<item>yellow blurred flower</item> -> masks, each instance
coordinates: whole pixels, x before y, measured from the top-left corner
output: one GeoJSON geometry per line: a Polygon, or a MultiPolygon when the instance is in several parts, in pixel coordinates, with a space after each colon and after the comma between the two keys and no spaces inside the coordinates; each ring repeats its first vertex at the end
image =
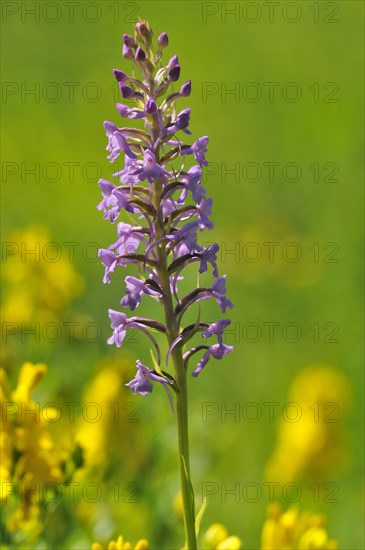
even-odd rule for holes
{"type": "Polygon", "coordinates": [[[140,539],[134,547],[128,542],[124,542],[123,537],[119,535],[117,541],[110,541],[106,547],[104,547],[98,543],[94,543],[92,546],[92,550],[134,550],[149,550],[149,545],[147,539],[140,539]]]}
{"type": "Polygon", "coordinates": [[[3,322],[12,323],[18,325],[22,323],[34,323],[34,319],[45,322],[56,320],[68,305],[71,299],[80,294],[83,289],[83,278],[76,271],[72,263],[69,250],[62,248],[60,244],[53,241],[46,228],[42,227],[30,227],[23,230],[16,230],[7,235],[4,245],[4,254],[2,272],[1,276],[4,282],[2,313],[3,322]]]}
{"type": "Polygon", "coordinates": [[[183,521],[184,517],[183,504],[182,493],[180,490],[176,495],[173,501],[173,508],[178,518],[182,521],[183,521]]]}
{"type": "Polygon", "coordinates": [[[123,379],[122,379],[120,370],[114,366],[108,366],[97,373],[95,377],[87,387],[84,393],[83,400],[86,403],[95,403],[100,414],[100,418],[95,422],[90,422],[82,416],[79,420],[78,428],[75,437],[85,452],[85,459],[86,465],[90,467],[103,464],[107,458],[108,452],[108,428],[113,419],[113,412],[110,408],[119,402],[123,379]]]}
{"type": "Polygon", "coordinates": [[[336,550],[338,547],[336,541],[329,539],[325,527],[325,520],[322,515],[305,512],[300,513],[297,507],[292,506],[285,513],[278,504],[274,503],[268,507],[267,518],[263,526],[261,537],[261,550],[336,550]]]}
{"type": "Polygon", "coordinates": [[[345,375],[339,371],[325,365],[311,365],[298,374],[293,381],[290,389],[288,403],[292,403],[292,411],[288,417],[281,420],[276,446],[266,468],[266,479],[285,483],[305,477],[316,478],[324,475],[334,466],[341,462],[345,454],[341,440],[340,422],[342,422],[350,399],[350,388],[349,383],[345,375]]]}
{"type": "Polygon", "coordinates": [[[229,536],[227,530],[223,524],[219,523],[213,523],[208,529],[203,536],[203,542],[206,548],[210,550],[241,550],[243,546],[242,545],[242,541],[236,536],[229,536]]]}
{"type": "Polygon", "coordinates": [[[61,483],[63,477],[60,461],[54,447],[53,441],[47,430],[47,422],[42,413],[42,409],[38,404],[31,400],[31,393],[42,378],[47,370],[44,364],[25,363],[21,368],[16,389],[11,393],[5,372],[1,368],[1,384],[2,418],[0,438],[1,444],[2,466],[0,472],[1,501],[7,504],[16,494],[20,500],[14,512],[8,520],[7,525],[10,532],[25,531],[31,532],[33,537],[37,535],[41,528],[40,521],[40,503],[45,485],[49,483],[61,483]]]}

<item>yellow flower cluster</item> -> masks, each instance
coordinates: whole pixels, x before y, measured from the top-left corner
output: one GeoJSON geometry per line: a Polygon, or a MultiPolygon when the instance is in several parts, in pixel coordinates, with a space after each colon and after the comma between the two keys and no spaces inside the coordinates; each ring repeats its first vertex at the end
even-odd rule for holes
{"type": "Polygon", "coordinates": [[[242,546],[242,541],[236,536],[229,536],[227,530],[223,524],[217,523],[213,523],[208,529],[205,533],[203,537],[203,541],[206,548],[210,550],[241,550],[242,546]]]}
{"type": "Polygon", "coordinates": [[[267,517],[262,530],[261,541],[261,550],[336,550],[338,547],[336,541],[329,540],[327,532],[324,526],[325,522],[324,516],[317,514],[313,515],[307,512],[300,513],[297,507],[293,506],[284,513],[278,504],[269,505],[267,517]]]}
{"type": "MultiPolygon", "coordinates": [[[[21,368],[16,390],[11,393],[6,374],[1,368],[1,380],[0,392],[1,396],[1,416],[0,449],[2,458],[0,473],[1,502],[13,505],[16,499],[15,509],[8,519],[7,527],[10,532],[21,531],[27,531],[33,536],[37,535],[41,528],[40,521],[40,503],[45,485],[49,483],[61,483],[63,477],[60,460],[54,448],[54,444],[50,435],[47,430],[47,421],[42,413],[42,409],[31,398],[31,392],[39,382],[46,372],[46,366],[42,364],[25,363],[21,368]]],[[[48,407],[46,418],[52,420],[52,410],[48,407]]]]}
{"type": "MultiPolygon", "coordinates": [[[[268,506],[267,517],[263,526],[261,537],[261,550],[338,550],[336,541],[329,539],[325,526],[325,518],[319,514],[312,514],[308,512],[300,512],[295,505],[283,512],[279,504],[275,503],[268,506]]],[[[239,550],[243,548],[241,540],[236,536],[229,536],[224,524],[216,523],[210,526],[203,536],[203,547],[210,550],[239,550]]],[[[121,536],[115,541],[109,541],[107,548],[97,543],[92,544],[92,550],[132,550],[133,546],[129,542],[125,542],[121,536]]],[[[148,542],[144,538],[136,543],[135,550],[149,550],[148,542]]]]}
{"type": "Polygon", "coordinates": [[[104,547],[98,543],[94,543],[92,546],[92,550],[134,550],[148,550],[149,548],[148,541],[144,539],[139,540],[134,547],[128,542],[124,542],[123,536],[119,536],[117,541],[110,541],[106,547],[104,547]]]}
{"type": "Polygon", "coordinates": [[[61,312],[65,309],[72,298],[80,294],[83,288],[83,279],[75,270],[69,256],[69,251],[62,249],[58,243],[53,242],[46,228],[31,227],[24,230],[17,230],[7,235],[5,251],[6,255],[3,260],[2,275],[4,283],[3,321],[18,324],[31,322],[35,319],[46,322],[56,320],[61,312]]]}
{"type": "Polygon", "coordinates": [[[276,446],[266,468],[266,479],[285,483],[305,477],[316,479],[327,472],[336,464],[340,463],[344,453],[340,437],[340,431],[339,427],[344,418],[350,395],[349,383],[345,375],[339,371],[325,365],[310,365],[295,377],[290,389],[288,402],[293,404],[288,412],[287,418],[281,420],[276,446]]]}

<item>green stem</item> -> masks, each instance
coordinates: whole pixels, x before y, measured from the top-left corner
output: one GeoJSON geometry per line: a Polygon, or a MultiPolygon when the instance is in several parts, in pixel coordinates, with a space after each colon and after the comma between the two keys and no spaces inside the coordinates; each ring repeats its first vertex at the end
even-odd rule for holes
{"type": "Polygon", "coordinates": [[[194,495],[190,475],[189,448],[188,419],[188,399],[186,375],[186,370],[183,362],[181,348],[173,355],[173,360],[175,371],[175,375],[179,390],[176,401],[177,411],[178,434],[179,446],[179,455],[182,497],[184,514],[185,533],[187,544],[187,549],[192,550],[197,549],[195,525],[194,495]]]}

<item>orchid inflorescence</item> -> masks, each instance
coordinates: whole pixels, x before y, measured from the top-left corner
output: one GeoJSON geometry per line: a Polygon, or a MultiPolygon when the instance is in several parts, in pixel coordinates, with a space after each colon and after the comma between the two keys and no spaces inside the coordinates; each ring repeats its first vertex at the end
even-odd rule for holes
{"type": "Polygon", "coordinates": [[[125,278],[126,292],[121,301],[121,305],[133,311],[139,306],[142,296],[147,295],[159,300],[165,311],[165,322],[137,316],[128,317],[125,313],[109,309],[109,315],[113,332],[107,343],[121,347],[128,329],[138,329],[150,339],[157,353],[157,360],[152,370],[137,360],[138,373],[128,385],[134,393],[145,395],[153,390],[152,382],[160,382],[169,393],[168,387],[178,388],[178,383],[171,375],[160,369],[161,361],[160,349],[151,331],[166,334],[169,345],[166,362],[176,353],[180,353],[186,371],[190,358],[198,352],[205,352],[191,374],[196,377],[211,358],[221,359],[234,348],[223,343],[222,335],[230,320],[219,320],[212,323],[198,322],[183,327],[184,316],[190,308],[200,300],[215,298],[223,313],[234,305],[226,298],[225,276],[219,277],[216,261],[219,248],[217,244],[204,247],[198,243],[197,232],[214,227],[209,218],[212,208],[212,199],[206,198],[206,192],[202,184],[202,166],[207,165],[206,156],[208,137],[201,137],[191,144],[181,142],[181,132],[189,135],[190,109],[176,110],[176,103],[191,94],[191,81],[186,82],[176,91],[172,91],[180,77],[179,59],[175,54],[166,64],[162,64],[163,51],[168,45],[168,36],[164,32],[158,37],[156,53],[152,47],[153,32],[147,22],[139,21],[135,26],[135,37],[123,34],[123,55],[143,75],[141,80],[118,69],[113,70],[122,97],[133,105],[117,102],[116,107],[121,117],[133,120],[143,119],[144,129],[118,126],[107,120],[104,125],[108,139],[107,150],[112,163],[123,153],[125,161],[123,169],[113,174],[120,182],[116,185],[104,179],[99,180],[103,198],[97,209],[104,210],[104,218],[115,223],[123,209],[135,221],[134,225],[120,221],[117,225],[118,240],[106,249],[101,249],[98,254],[105,268],[104,283],[110,283],[110,274],[116,268],[134,264],[138,266],[140,277],[130,275],[125,278]],[[177,285],[185,268],[196,261],[199,265],[199,274],[206,272],[211,265],[213,281],[210,286],[196,288],[183,297],[179,297],[177,285]],[[204,343],[183,352],[183,347],[199,332],[207,339],[216,335],[218,342],[211,345],[204,343]],[[196,164],[184,170],[188,154],[195,158],[196,164]]]}

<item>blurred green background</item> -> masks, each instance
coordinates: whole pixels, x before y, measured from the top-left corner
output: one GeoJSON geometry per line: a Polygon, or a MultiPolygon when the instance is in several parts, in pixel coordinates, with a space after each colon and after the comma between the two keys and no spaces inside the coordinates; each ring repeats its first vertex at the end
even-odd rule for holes
{"type": "MultiPolygon", "coordinates": [[[[103,360],[124,361],[124,382],[134,376],[136,358],[149,362],[149,346],[141,336],[118,352],[104,343],[110,333],[107,308],[117,308],[123,291],[122,272],[114,274],[111,286],[102,285],[102,270],[91,242],[105,248],[114,241],[115,230],[95,208],[101,197],[96,179],[111,176],[112,171],[105,155],[104,119],[118,122],[112,68],[131,69],[121,55],[121,36],[139,16],[149,21],[156,34],[167,30],[170,40],[168,55],[177,53],[182,67],[181,83],[191,78],[194,92],[180,106],[192,106],[192,137],[210,135],[205,185],[214,202],[214,230],[202,237],[236,253],[219,256],[220,271],[227,274],[229,296],[236,305],[230,314],[234,331],[226,341],[235,344],[235,354],[209,365],[199,378],[190,380],[192,469],[199,504],[204,483],[214,483],[218,491],[209,498],[203,526],[219,520],[243,539],[246,548],[257,548],[269,496],[264,487],[266,465],[277,443],[282,407],[291,399],[288,391],[295,377],[312,364],[325,365],[346,375],[350,395],[346,408],[340,402],[334,439],[343,432],[340,454],[319,474],[312,462],[297,476],[304,493],[298,504],[301,508],[325,513],[330,534],[343,549],[364,549],[362,524],[363,472],[362,267],[361,229],[362,225],[363,107],[363,3],[356,1],[279,3],[273,15],[266,2],[241,2],[153,1],[80,3],[76,6],[72,22],[65,2],[56,2],[58,11],[46,2],[3,2],[2,62],[3,96],[2,214],[3,241],[21,243],[23,238],[13,231],[44,227],[68,259],[68,243],[76,243],[72,268],[84,278],[83,290],[57,310],[57,322],[99,323],[103,334],[99,339],[80,335],[71,342],[64,334],[56,343],[15,335],[4,338],[4,363],[14,388],[23,361],[46,362],[49,371],[36,393],[40,402],[82,400],[84,391],[103,366],[103,360]],[[251,482],[260,484],[264,495],[255,502],[222,494],[222,486],[244,485],[251,482]],[[223,423],[220,411],[254,402],[264,413],[255,423],[228,415],[223,423]],[[337,502],[326,502],[327,489],[315,503],[310,485],[338,484],[337,502]],[[207,402],[216,404],[218,412],[203,422],[202,412],[207,402]],[[267,413],[266,402],[280,402],[273,423],[267,413]],[[39,20],[23,10],[38,3],[39,20]],[[298,339],[286,323],[294,323],[302,331],[298,339]],[[38,162],[38,176],[25,172],[38,162]],[[270,338],[268,323],[276,323],[274,337],[270,338]],[[289,261],[296,250],[302,252],[299,261],[289,261]],[[272,258],[266,243],[276,243],[272,258]],[[268,163],[276,163],[273,178],[268,163]],[[235,176],[225,171],[238,167],[235,176]],[[253,261],[258,249],[263,256],[253,261]],[[224,93],[234,89],[238,95],[224,93]]],[[[155,548],[178,546],[182,539],[170,506],[178,489],[174,426],[163,392],[157,390],[146,400],[121,391],[125,400],[138,404],[138,424],[116,423],[110,427],[102,476],[105,489],[101,501],[86,511],[75,503],[58,508],[57,530],[51,521],[38,548],[85,548],[93,540],[105,540],[120,533],[133,540],[145,536],[155,548]],[[109,487],[114,483],[138,483],[138,503],[114,502],[109,487]]],[[[5,304],[17,283],[21,294],[28,281],[5,277],[3,297],[5,304]]],[[[204,304],[203,312],[214,320],[218,313],[214,304],[204,304]]],[[[335,400],[326,381],[322,389],[324,403],[335,400]]],[[[154,310],[146,301],[140,307],[147,316],[154,310]]],[[[35,312],[28,324],[43,321],[35,312]]],[[[22,322],[21,306],[17,317],[4,320],[22,322]]],[[[279,488],[278,500],[288,505],[279,488]]],[[[3,267],[14,259],[5,255],[3,267]]]]}

